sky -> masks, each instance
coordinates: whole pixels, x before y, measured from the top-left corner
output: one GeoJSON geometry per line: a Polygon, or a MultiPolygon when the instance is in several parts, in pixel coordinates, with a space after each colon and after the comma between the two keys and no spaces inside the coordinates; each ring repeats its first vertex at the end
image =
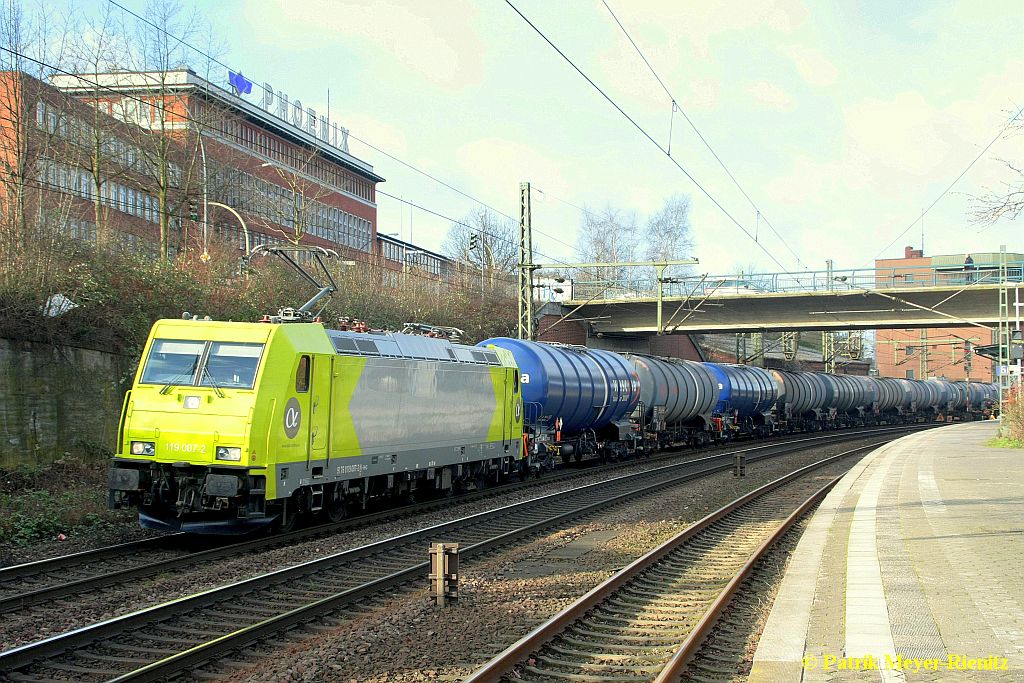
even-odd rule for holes
{"type": "MultiPolygon", "coordinates": [[[[221,59],[257,83],[267,82],[323,112],[330,90],[330,118],[351,129],[350,150],[388,180],[379,189],[449,218],[462,218],[480,205],[365,146],[363,140],[510,216],[518,217],[520,181],[531,182],[535,256],[537,262],[575,261],[583,207],[633,210],[642,225],[671,195],[690,195],[694,252],[698,272],[822,270],[831,258],[839,270],[871,266],[874,258],[902,256],[904,245],[922,246],[921,212],[942,196],[922,219],[926,254],[1024,250],[1024,218],[984,227],[970,223],[971,201],[1012,178],[1005,161],[1024,163],[1024,132],[1000,137],[946,195],[942,194],[1024,105],[1024,5],[1017,0],[951,1],[738,2],[606,0],[666,87],[661,87],[601,0],[513,0],[513,4],[656,142],[647,139],[503,0],[227,0],[184,2],[202,14],[223,46],[221,59]],[[725,165],[733,181],[690,125],[687,116],[725,165]],[[672,126],[671,159],[664,153],[672,126]]],[[[451,221],[379,195],[377,229],[438,251],[451,221]]],[[[105,0],[61,0],[49,5],[98,12],[105,0]]],[[[227,86],[225,70],[217,66],[208,77],[227,86]]],[[[141,12],[142,0],[121,0],[125,6],[141,12]]]]}

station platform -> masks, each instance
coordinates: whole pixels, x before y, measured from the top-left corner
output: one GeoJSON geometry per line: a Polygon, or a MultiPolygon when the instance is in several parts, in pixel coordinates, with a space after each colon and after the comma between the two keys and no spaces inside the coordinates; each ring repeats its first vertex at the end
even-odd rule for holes
{"type": "Polygon", "coordinates": [[[858,463],[827,496],[810,521],[795,550],[757,648],[749,678],[750,683],[809,681],[871,681],[1024,680],[1024,450],[992,448],[983,444],[997,434],[997,421],[955,424],[907,436],[872,452],[858,463]]]}

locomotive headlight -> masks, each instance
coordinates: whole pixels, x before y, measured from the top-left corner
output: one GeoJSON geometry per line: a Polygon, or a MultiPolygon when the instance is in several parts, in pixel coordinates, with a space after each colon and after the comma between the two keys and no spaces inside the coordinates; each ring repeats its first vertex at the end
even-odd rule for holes
{"type": "Polygon", "coordinates": [[[218,446],[216,450],[216,460],[239,461],[241,457],[241,449],[237,447],[226,447],[218,446]]]}
{"type": "Polygon", "coordinates": [[[144,455],[148,456],[155,455],[155,442],[131,441],[131,451],[132,455],[144,455]]]}

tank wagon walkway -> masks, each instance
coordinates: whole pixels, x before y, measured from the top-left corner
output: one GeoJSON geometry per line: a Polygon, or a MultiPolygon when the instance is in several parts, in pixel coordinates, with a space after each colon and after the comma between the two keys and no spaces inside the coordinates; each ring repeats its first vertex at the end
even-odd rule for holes
{"type": "Polygon", "coordinates": [[[984,443],[996,434],[996,422],[958,424],[908,436],[876,450],[857,464],[820,505],[796,548],[757,649],[750,678],[751,683],[774,681],[869,681],[1024,680],[1024,450],[987,448],[984,443]]]}

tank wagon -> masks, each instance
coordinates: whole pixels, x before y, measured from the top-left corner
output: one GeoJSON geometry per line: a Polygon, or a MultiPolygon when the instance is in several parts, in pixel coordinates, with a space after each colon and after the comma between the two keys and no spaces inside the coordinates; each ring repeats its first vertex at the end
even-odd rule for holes
{"type": "Polygon", "coordinates": [[[519,391],[519,371],[510,353],[501,349],[482,349],[414,335],[328,331],[321,323],[240,323],[193,320],[160,320],[153,326],[131,390],[126,396],[109,481],[111,506],[137,506],[144,527],[205,533],[236,533],[273,525],[288,528],[298,516],[321,514],[336,521],[351,507],[365,508],[372,499],[423,494],[476,486],[520,472],[522,465],[522,401],[519,391]]]}
{"type": "Polygon", "coordinates": [[[500,337],[479,342],[478,347],[501,350],[512,358],[519,369],[525,422],[528,426],[525,442],[533,471],[550,468],[555,458],[578,461],[593,454],[606,459],[623,457],[644,448],[642,436],[634,426],[632,416],[640,399],[640,381],[632,364],[620,354],[581,346],[536,342],[500,337]]]}
{"type": "Polygon", "coordinates": [[[822,373],[806,372],[792,372],[780,370],[770,370],[778,388],[778,398],[775,409],[775,422],[777,429],[784,432],[805,431],[819,431],[827,426],[828,411],[827,406],[831,403],[834,387],[825,378],[822,373]]]}
{"type": "Polygon", "coordinates": [[[772,375],[766,370],[753,366],[712,363],[706,364],[718,381],[720,391],[719,400],[714,409],[715,415],[723,420],[726,432],[730,437],[751,436],[761,437],[768,436],[773,430],[771,411],[776,401],[778,393],[778,386],[772,375]]]}
{"type": "Polygon", "coordinates": [[[659,448],[675,443],[685,443],[693,447],[700,447],[722,438],[723,420],[714,416],[714,409],[719,402],[720,388],[717,378],[705,364],[685,360],[661,358],[639,354],[626,354],[626,358],[632,363],[640,382],[640,396],[636,414],[638,424],[645,441],[659,448]]]}

